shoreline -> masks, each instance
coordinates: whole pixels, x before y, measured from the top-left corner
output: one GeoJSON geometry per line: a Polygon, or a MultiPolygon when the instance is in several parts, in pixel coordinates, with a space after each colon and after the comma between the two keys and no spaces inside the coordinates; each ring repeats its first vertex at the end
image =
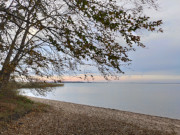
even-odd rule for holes
{"type": "MultiPolygon", "coordinates": [[[[36,101],[38,98],[41,103],[41,99],[44,100],[48,100],[50,101],[63,103],[68,104],[73,104],[79,106],[83,106],[95,108],[100,109],[102,109],[114,111],[118,111],[126,113],[140,115],[144,116],[155,117],[164,119],[175,120],[180,121],[180,119],[166,116],[161,116],[148,114],[137,112],[130,111],[126,110],[112,109],[114,108],[103,107],[92,105],[84,104],[76,103],[65,101],[61,101],[52,99],[48,99],[39,97],[26,96],[28,98],[34,101],[36,101]]],[[[24,96],[26,95],[22,95],[24,96]]],[[[47,103],[46,101],[45,103],[47,103]]],[[[51,106],[51,103],[50,104],[51,106]]]]}
{"type": "Polygon", "coordinates": [[[87,105],[78,104],[67,102],[52,100],[40,98],[31,97],[27,97],[30,99],[36,102],[44,103],[49,105],[56,109],[57,110],[61,110],[65,112],[76,114],[85,115],[89,117],[97,117],[103,119],[109,119],[119,121],[124,121],[127,123],[138,125],[139,127],[146,128],[153,130],[155,129],[169,132],[173,130],[174,131],[179,135],[180,135],[180,120],[176,119],[169,118],[165,117],[155,116],[137,113],[125,111],[118,110],[114,109],[98,107],[87,105]]]}
{"type": "Polygon", "coordinates": [[[13,120],[5,126],[5,127],[0,133],[2,135],[13,135],[17,134],[22,135],[28,134],[27,135],[70,135],[74,134],[81,135],[180,135],[180,120],[167,118],[136,113],[131,112],[92,106],[59,101],[33,97],[25,96],[29,99],[34,102],[35,105],[39,105],[39,107],[35,108],[25,115],[16,120],[13,120]]]}

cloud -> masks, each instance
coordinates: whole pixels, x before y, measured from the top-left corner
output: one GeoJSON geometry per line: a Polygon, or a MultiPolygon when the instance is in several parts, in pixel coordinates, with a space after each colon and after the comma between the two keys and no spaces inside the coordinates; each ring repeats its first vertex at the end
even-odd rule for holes
{"type": "Polygon", "coordinates": [[[148,83],[146,82],[150,83],[148,82],[155,83],[153,82],[164,83],[180,83],[180,74],[179,76],[169,75],[125,75],[127,76],[122,76],[119,81],[122,82],[135,82],[137,83],[139,82],[148,83]]]}
{"type": "Polygon", "coordinates": [[[179,41],[180,29],[179,24],[180,20],[180,16],[178,15],[180,12],[180,7],[179,9],[180,1],[178,0],[171,1],[165,0],[159,0],[160,7],[159,11],[155,11],[149,10],[145,12],[150,15],[154,20],[162,19],[164,23],[162,26],[164,30],[164,33],[143,33],[143,40],[147,46],[145,49],[140,48],[138,47],[136,51],[137,52],[130,53],[130,56],[133,61],[131,66],[129,68],[131,69],[125,69],[127,74],[132,74],[130,75],[136,74],[147,75],[170,75],[174,76],[176,75],[180,75],[180,40],[179,41]]]}

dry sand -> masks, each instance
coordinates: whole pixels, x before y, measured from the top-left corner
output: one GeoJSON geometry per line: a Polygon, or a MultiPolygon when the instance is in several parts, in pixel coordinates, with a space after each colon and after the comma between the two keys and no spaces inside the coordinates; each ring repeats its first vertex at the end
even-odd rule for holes
{"type": "Polygon", "coordinates": [[[34,101],[44,103],[50,105],[52,108],[45,113],[32,113],[28,114],[24,117],[13,123],[9,125],[8,131],[4,131],[0,134],[7,135],[14,135],[18,134],[20,135],[29,134],[56,135],[96,135],[94,134],[101,135],[173,135],[175,134],[180,135],[180,120],[173,119],[153,116],[135,113],[117,110],[111,109],[107,109],[103,108],[77,104],[58,101],[44,99],[31,97],[27,97],[34,101]]]}

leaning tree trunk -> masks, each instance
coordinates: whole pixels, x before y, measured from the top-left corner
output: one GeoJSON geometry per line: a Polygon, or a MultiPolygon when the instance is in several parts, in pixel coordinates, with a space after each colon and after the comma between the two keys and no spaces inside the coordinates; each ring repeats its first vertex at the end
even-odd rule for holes
{"type": "Polygon", "coordinates": [[[4,72],[0,71],[0,92],[8,90],[7,89],[7,88],[10,78],[11,72],[10,71],[4,72]]]}

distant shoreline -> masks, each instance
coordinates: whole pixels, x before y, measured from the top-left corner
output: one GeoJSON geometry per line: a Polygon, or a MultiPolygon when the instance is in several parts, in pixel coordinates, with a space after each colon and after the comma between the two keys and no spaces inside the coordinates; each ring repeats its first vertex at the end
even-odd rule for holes
{"type": "Polygon", "coordinates": [[[176,83],[166,82],[121,82],[113,81],[109,81],[105,82],[107,81],[102,82],[88,81],[90,82],[86,81],[88,82],[84,81],[62,81],[62,83],[114,83],[127,84],[180,84],[180,83],[176,83]]]}

